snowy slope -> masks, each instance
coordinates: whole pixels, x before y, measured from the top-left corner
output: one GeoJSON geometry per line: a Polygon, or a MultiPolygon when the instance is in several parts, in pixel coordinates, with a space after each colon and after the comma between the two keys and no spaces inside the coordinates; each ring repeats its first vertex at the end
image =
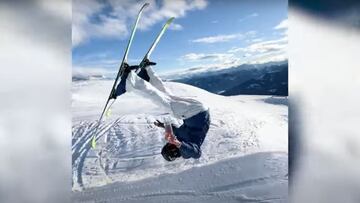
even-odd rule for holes
{"type": "Polygon", "coordinates": [[[154,202],[160,202],[170,196],[180,199],[197,202],[213,200],[250,201],[285,201],[287,197],[287,113],[286,98],[265,96],[240,96],[226,97],[213,94],[192,86],[178,83],[169,83],[165,84],[177,95],[196,98],[210,107],[211,119],[211,126],[205,142],[202,146],[203,154],[199,160],[186,160],[180,159],[173,162],[165,162],[160,154],[161,147],[165,144],[163,137],[163,131],[150,124],[156,119],[162,119],[165,112],[150,101],[135,94],[127,94],[120,97],[113,106],[111,116],[101,125],[99,133],[99,147],[95,150],[90,149],[89,144],[94,126],[103,106],[112,82],[101,80],[89,80],[91,81],[74,82],[72,87],[73,135],[73,190],[85,192],[74,192],[74,200],[80,201],[94,199],[118,202],[124,200],[138,202],[145,199],[154,202]],[[105,133],[109,139],[108,143],[104,144],[105,133]],[[104,149],[100,154],[100,149],[104,149]]]}

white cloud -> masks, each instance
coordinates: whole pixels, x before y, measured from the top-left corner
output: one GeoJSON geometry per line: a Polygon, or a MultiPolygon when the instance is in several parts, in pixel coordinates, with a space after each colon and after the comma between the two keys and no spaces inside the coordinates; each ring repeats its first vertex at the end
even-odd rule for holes
{"type": "MultiPolygon", "coordinates": [[[[149,2],[150,6],[144,10],[143,15],[139,23],[139,29],[145,30],[148,29],[155,24],[166,20],[171,17],[179,18],[180,17],[184,17],[188,11],[199,9],[204,9],[207,5],[207,0],[181,0],[171,1],[163,0],[159,1],[153,0],[142,0],[135,3],[131,0],[124,0],[120,1],[116,0],[110,0],[106,2],[102,2],[95,0],[74,0],[73,5],[73,22],[72,26],[73,32],[72,36],[73,46],[75,47],[94,37],[119,38],[125,38],[129,33],[129,28],[137,14],[139,9],[145,2],[149,2]],[[112,11],[108,13],[102,12],[106,9],[112,11]]],[[[176,24],[170,29],[181,30],[183,26],[176,24]]]]}
{"type": "MultiPolygon", "coordinates": [[[[234,47],[227,51],[227,53],[190,53],[185,55],[180,58],[183,60],[189,62],[196,62],[197,66],[204,67],[216,67],[225,68],[232,67],[240,65],[244,63],[255,64],[259,64],[274,61],[283,61],[287,59],[287,36],[283,36],[282,38],[271,40],[264,41],[264,39],[260,38],[255,38],[250,45],[243,47],[234,47]]],[[[256,32],[250,31],[245,34],[254,37],[256,34],[256,32]]]]}
{"type": "Polygon", "coordinates": [[[259,54],[252,56],[251,55],[251,60],[248,60],[248,63],[251,64],[261,64],[269,62],[277,62],[287,60],[287,55],[285,53],[281,52],[274,52],[276,53],[270,52],[266,52],[268,53],[259,54]]]}
{"type": "Polygon", "coordinates": [[[233,58],[233,54],[226,54],[214,53],[210,54],[198,53],[190,53],[183,56],[182,55],[182,59],[186,60],[195,61],[205,60],[218,61],[224,61],[233,58]]]}
{"type": "Polygon", "coordinates": [[[274,29],[278,29],[276,30],[283,29],[287,29],[288,27],[288,19],[283,19],[285,20],[282,20],[279,24],[274,27],[274,29]]]}
{"type": "Polygon", "coordinates": [[[73,10],[72,17],[73,15],[72,28],[72,40],[73,46],[76,46],[85,41],[95,32],[92,32],[93,26],[90,21],[90,17],[101,11],[103,7],[103,5],[99,2],[95,0],[86,0],[82,1],[78,0],[74,0],[72,10],[73,10]]]}
{"type": "Polygon", "coordinates": [[[192,40],[192,42],[197,43],[212,43],[225,42],[237,39],[242,39],[246,37],[253,37],[256,35],[256,31],[249,31],[243,34],[239,33],[235,34],[221,35],[219,35],[204,37],[192,40]]]}
{"type": "Polygon", "coordinates": [[[251,42],[260,42],[264,40],[261,38],[255,38],[257,39],[252,39],[251,42]]]}
{"type": "Polygon", "coordinates": [[[231,34],[229,35],[219,35],[206,37],[200,38],[193,40],[192,41],[192,42],[199,43],[209,43],[226,42],[235,39],[241,38],[244,36],[240,34],[231,34]]]}
{"type": "Polygon", "coordinates": [[[191,63],[192,65],[192,71],[198,70],[199,71],[204,68],[209,69],[218,69],[227,68],[239,65],[243,62],[242,61],[238,56],[237,58],[234,54],[224,53],[209,53],[211,54],[205,53],[190,53],[181,57],[181,60],[183,60],[183,62],[187,62],[187,66],[188,68],[191,63]]]}
{"type": "Polygon", "coordinates": [[[241,22],[251,18],[257,17],[260,15],[257,13],[254,13],[250,14],[244,17],[239,19],[240,23],[241,22]]]}
{"type": "Polygon", "coordinates": [[[263,41],[263,39],[258,39],[253,43],[247,46],[243,47],[234,47],[227,51],[227,53],[190,53],[185,55],[181,57],[181,60],[188,62],[196,63],[194,70],[196,67],[207,68],[225,68],[234,67],[245,63],[254,64],[259,64],[278,61],[283,61],[287,59],[287,35],[279,39],[263,41]]]}
{"type": "Polygon", "coordinates": [[[183,30],[183,26],[179,24],[173,23],[169,26],[169,29],[174,30],[178,30],[176,31],[183,30]]]}
{"type": "Polygon", "coordinates": [[[285,35],[285,37],[278,39],[274,40],[262,41],[254,43],[246,47],[237,47],[233,48],[228,51],[230,53],[244,52],[249,53],[261,53],[277,51],[285,51],[285,50],[287,46],[287,38],[285,35]]]}
{"type": "Polygon", "coordinates": [[[253,43],[245,47],[234,47],[228,51],[228,53],[237,54],[241,54],[245,59],[247,63],[264,63],[272,61],[282,61],[287,59],[287,35],[282,38],[273,40],[262,41],[253,43]]]}
{"type": "Polygon", "coordinates": [[[255,17],[259,16],[258,13],[254,13],[250,15],[248,16],[250,17],[255,17]]]}
{"type": "Polygon", "coordinates": [[[256,43],[249,46],[248,46],[246,50],[249,52],[256,53],[254,52],[261,53],[276,51],[280,51],[285,49],[287,45],[287,40],[284,38],[277,40],[273,40],[256,43]]]}
{"type": "Polygon", "coordinates": [[[253,55],[249,53],[246,53],[242,56],[247,57],[249,57],[253,55]]]}

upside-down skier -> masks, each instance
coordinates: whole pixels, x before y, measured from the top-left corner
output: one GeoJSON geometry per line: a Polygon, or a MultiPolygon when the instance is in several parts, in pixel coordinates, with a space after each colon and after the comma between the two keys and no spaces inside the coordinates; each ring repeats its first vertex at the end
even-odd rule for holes
{"type": "MultiPolygon", "coordinates": [[[[151,66],[156,64],[147,60],[145,66],[138,71],[139,66],[129,66],[126,64],[125,70],[121,77],[121,80],[113,94],[111,98],[115,99],[126,92],[137,91],[166,109],[175,118],[183,120],[183,124],[179,127],[172,125],[173,133],[165,133],[165,139],[167,140],[167,144],[162,148],[161,153],[165,160],[172,161],[180,157],[187,159],[192,158],[198,159],[201,155],[201,146],[209,129],[210,121],[209,109],[202,103],[194,99],[178,97],[172,94],[164,85],[161,79],[156,75],[151,66]]],[[[157,120],[154,124],[159,127],[165,128],[164,123],[157,120]]]]}

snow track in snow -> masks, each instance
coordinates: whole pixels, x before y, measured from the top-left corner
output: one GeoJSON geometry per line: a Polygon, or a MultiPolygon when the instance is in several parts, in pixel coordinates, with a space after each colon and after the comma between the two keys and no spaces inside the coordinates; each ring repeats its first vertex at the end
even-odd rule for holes
{"type": "Polygon", "coordinates": [[[157,133],[158,129],[151,125],[151,123],[147,124],[144,122],[140,124],[131,122],[123,122],[124,118],[119,118],[113,121],[106,121],[101,123],[96,138],[98,141],[98,145],[96,149],[92,149],[90,143],[96,127],[98,125],[97,121],[90,122],[86,121],[73,125],[73,134],[72,157],[73,169],[75,172],[73,182],[78,184],[82,188],[84,185],[82,176],[85,159],[92,159],[100,168],[95,170],[97,174],[103,173],[105,179],[111,180],[109,174],[119,171],[127,171],[135,168],[145,160],[151,158],[157,153],[160,146],[149,145],[144,145],[145,147],[138,145],[140,147],[131,147],[132,143],[137,143],[135,138],[138,130],[141,129],[147,132],[149,136],[153,136],[157,133]],[[108,143],[106,145],[103,139],[107,133],[108,143]],[[137,128],[133,125],[140,125],[137,128]],[[126,162],[125,166],[122,162],[126,162]]]}

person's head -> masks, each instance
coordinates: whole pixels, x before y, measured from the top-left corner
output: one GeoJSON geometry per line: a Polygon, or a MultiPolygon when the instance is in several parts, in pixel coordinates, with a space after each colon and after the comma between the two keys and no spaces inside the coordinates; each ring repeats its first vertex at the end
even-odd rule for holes
{"type": "Polygon", "coordinates": [[[181,156],[179,148],[176,147],[176,145],[168,143],[162,148],[162,149],[161,153],[164,159],[168,161],[173,161],[177,158],[181,156]]]}

